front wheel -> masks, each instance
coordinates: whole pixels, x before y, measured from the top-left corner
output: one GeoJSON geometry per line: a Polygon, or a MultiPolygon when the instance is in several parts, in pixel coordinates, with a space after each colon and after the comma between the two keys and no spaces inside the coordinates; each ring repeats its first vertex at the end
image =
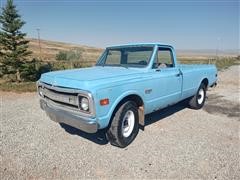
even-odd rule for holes
{"type": "Polygon", "coordinates": [[[116,112],[113,118],[111,125],[106,134],[108,139],[112,145],[115,145],[120,147],[123,148],[127,146],[134,140],[138,133],[139,129],[139,119],[137,105],[132,101],[127,101],[119,107],[119,108],[116,112]]]}
{"type": "Polygon", "coordinates": [[[196,94],[190,99],[189,104],[190,108],[195,109],[201,109],[203,106],[205,102],[206,96],[206,86],[202,83],[199,88],[196,94]]]}

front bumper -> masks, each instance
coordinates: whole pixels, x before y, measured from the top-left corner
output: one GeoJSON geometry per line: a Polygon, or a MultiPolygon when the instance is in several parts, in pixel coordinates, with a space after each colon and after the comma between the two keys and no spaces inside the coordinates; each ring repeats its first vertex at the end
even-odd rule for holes
{"type": "Polygon", "coordinates": [[[84,117],[76,113],[65,110],[58,108],[49,102],[48,102],[44,99],[40,99],[40,105],[41,109],[43,109],[50,118],[52,120],[59,123],[63,123],[71,126],[86,132],[89,133],[93,133],[97,132],[99,126],[96,120],[97,119],[92,119],[88,117],[84,117]]]}

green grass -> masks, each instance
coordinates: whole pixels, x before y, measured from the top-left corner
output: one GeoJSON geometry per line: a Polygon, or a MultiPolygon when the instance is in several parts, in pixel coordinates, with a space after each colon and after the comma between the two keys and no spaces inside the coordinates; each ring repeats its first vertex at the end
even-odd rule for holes
{"type": "Polygon", "coordinates": [[[14,92],[18,93],[29,92],[35,92],[36,90],[36,82],[27,82],[15,83],[7,82],[5,83],[1,83],[0,86],[0,91],[14,92]]]}

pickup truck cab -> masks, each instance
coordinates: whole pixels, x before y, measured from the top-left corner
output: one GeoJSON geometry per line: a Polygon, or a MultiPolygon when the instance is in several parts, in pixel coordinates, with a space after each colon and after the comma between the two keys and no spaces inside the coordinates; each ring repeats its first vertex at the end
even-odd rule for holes
{"type": "Polygon", "coordinates": [[[139,130],[139,125],[144,126],[145,115],[160,109],[174,104],[185,99],[189,99],[190,108],[199,109],[203,107],[205,101],[207,88],[216,84],[217,78],[217,70],[215,65],[184,65],[178,64],[173,46],[156,43],[145,43],[143,44],[132,44],[107,47],[94,67],[51,72],[43,74],[37,84],[41,107],[48,115],[53,120],[59,123],[64,123],[89,133],[94,133],[101,129],[106,129],[106,135],[111,144],[121,147],[125,147],[131,143],[137,135],[139,130]]]}

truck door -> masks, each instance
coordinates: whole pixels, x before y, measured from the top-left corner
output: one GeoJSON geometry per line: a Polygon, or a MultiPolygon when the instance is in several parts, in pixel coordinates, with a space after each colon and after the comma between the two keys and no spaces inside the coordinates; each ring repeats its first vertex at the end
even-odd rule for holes
{"type": "Polygon", "coordinates": [[[158,51],[155,57],[155,61],[153,64],[153,71],[154,75],[153,75],[155,82],[154,88],[155,90],[153,96],[155,96],[155,102],[156,108],[162,108],[168,105],[169,105],[173,104],[177,102],[181,99],[182,85],[182,74],[178,67],[176,65],[174,60],[174,56],[171,48],[165,47],[158,47],[158,51]]]}

